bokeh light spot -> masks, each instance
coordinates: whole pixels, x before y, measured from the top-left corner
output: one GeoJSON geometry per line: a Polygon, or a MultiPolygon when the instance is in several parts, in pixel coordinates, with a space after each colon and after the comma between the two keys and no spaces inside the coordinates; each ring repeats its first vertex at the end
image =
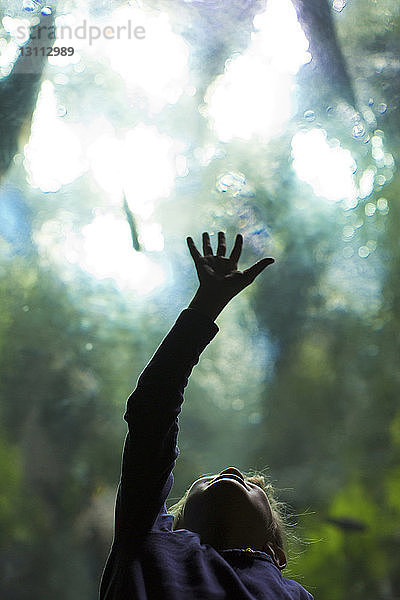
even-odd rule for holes
{"type": "Polygon", "coordinates": [[[338,144],[333,147],[328,143],[326,132],[322,129],[316,128],[306,132],[300,131],[295,134],[292,140],[292,146],[293,166],[299,178],[311,185],[316,195],[321,196],[332,202],[345,200],[350,207],[355,200],[357,195],[354,180],[355,162],[350,152],[338,144]]]}
{"type": "Polygon", "coordinates": [[[309,43],[299,23],[292,3],[288,0],[269,0],[266,10],[254,18],[254,31],[248,50],[227,62],[224,74],[218,77],[208,90],[204,99],[208,106],[206,112],[211,121],[218,136],[222,141],[229,141],[235,137],[247,140],[255,136],[265,140],[279,133],[292,112],[292,93],[294,85],[294,76],[302,65],[310,61],[311,56],[308,50],[309,43]]]}

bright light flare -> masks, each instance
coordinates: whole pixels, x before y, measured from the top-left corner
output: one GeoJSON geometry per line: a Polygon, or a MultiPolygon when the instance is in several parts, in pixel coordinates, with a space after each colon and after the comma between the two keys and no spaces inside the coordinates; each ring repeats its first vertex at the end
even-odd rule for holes
{"type": "Polygon", "coordinates": [[[294,76],[302,65],[310,61],[311,56],[308,51],[309,43],[297,19],[296,12],[290,0],[269,0],[265,11],[254,18],[256,32],[252,34],[252,40],[248,50],[241,55],[228,61],[224,72],[208,89],[205,98],[208,107],[206,111],[213,124],[218,137],[223,141],[229,141],[235,137],[247,140],[254,136],[264,139],[268,139],[279,133],[292,112],[292,93],[294,85],[294,76]]]}
{"type": "Polygon", "coordinates": [[[299,179],[311,185],[315,194],[323,197],[331,202],[344,201],[348,208],[356,206],[357,191],[354,181],[354,173],[356,169],[356,164],[349,150],[343,149],[339,144],[332,146],[328,143],[326,133],[323,129],[316,128],[309,131],[300,131],[293,136],[292,143],[293,166],[299,179]]]}
{"type": "Polygon", "coordinates": [[[166,104],[174,104],[178,101],[188,84],[188,63],[189,49],[182,37],[173,32],[167,13],[145,10],[132,6],[119,8],[113,11],[110,24],[116,32],[118,27],[124,27],[130,19],[133,29],[136,25],[143,27],[146,33],[142,40],[128,39],[122,34],[118,40],[102,40],[102,52],[109,58],[112,68],[122,76],[129,90],[136,94],[144,94],[151,112],[156,113],[160,112],[166,104]]]}
{"type": "Polygon", "coordinates": [[[56,192],[64,185],[72,182],[86,170],[86,163],[83,158],[83,153],[79,137],[74,132],[71,126],[62,120],[58,113],[57,101],[53,84],[46,79],[42,84],[33,118],[30,138],[28,143],[25,147],[25,165],[28,175],[28,181],[34,188],[39,188],[44,192],[56,192]]]}
{"type": "MultiPolygon", "coordinates": [[[[113,214],[97,214],[92,222],[82,228],[81,234],[77,234],[72,227],[73,220],[66,215],[62,215],[61,220],[50,220],[43,225],[40,231],[34,234],[35,242],[38,246],[42,259],[56,263],[60,272],[68,273],[72,265],[77,265],[98,280],[113,279],[120,290],[133,290],[140,295],[147,295],[163,284],[167,278],[163,268],[143,252],[137,252],[133,249],[129,226],[126,220],[113,214]]],[[[162,250],[164,242],[159,223],[155,223],[145,228],[144,237],[149,249],[157,251],[162,250]]]]}
{"type": "Polygon", "coordinates": [[[94,176],[98,183],[107,193],[113,194],[122,199],[122,193],[125,194],[130,207],[134,214],[145,219],[151,215],[156,201],[168,197],[174,185],[180,167],[177,158],[183,150],[183,144],[166,135],[160,133],[155,126],[148,126],[141,124],[126,133],[122,140],[117,139],[111,127],[93,143],[88,152],[94,176]]]}
{"type": "MultiPolygon", "coordinates": [[[[165,282],[165,274],[162,268],[144,254],[133,250],[128,224],[125,220],[108,215],[96,216],[92,223],[84,227],[82,231],[84,240],[83,247],[83,256],[78,260],[81,267],[99,279],[113,278],[121,289],[133,289],[141,295],[146,295],[165,282]]],[[[156,235],[161,234],[157,230],[156,235]]]]}

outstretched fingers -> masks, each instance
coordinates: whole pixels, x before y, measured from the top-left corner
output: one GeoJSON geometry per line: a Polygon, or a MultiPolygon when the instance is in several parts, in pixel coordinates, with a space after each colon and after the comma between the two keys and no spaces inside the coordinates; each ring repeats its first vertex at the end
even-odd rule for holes
{"type": "Polygon", "coordinates": [[[259,261],[247,269],[243,271],[243,274],[248,285],[254,281],[254,280],[266,267],[275,262],[273,258],[264,258],[259,261]]]}
{"type": "Polygon", "coordinates": [[[202,235],[203,247],[203,252],[204,256],[213,254],[210,239],[209,234],[206,232],[205,231],[202,235]]]}
{"type": "Polygon", "coordinates": [[[221,232],[218,232],[218,239],[217,256],[220,256],[225,257],[226,251],[226,240],[224,232],[219,231],[221,232]]]}
{"type": "Polygon", "coordinates": [[[243,244],[243,238],[241,234],[237,234],[233,248],[230,255],[230,259],[236,264],[238,263],[241,253],[243,244]]]}
{"type": "Polygon", "coordinates": [[[197,263],[198,259],[202,257],[196,246],[192,238],[191,237],[187,237],[187,244],[191,255],[195,263],[197,263]]]}

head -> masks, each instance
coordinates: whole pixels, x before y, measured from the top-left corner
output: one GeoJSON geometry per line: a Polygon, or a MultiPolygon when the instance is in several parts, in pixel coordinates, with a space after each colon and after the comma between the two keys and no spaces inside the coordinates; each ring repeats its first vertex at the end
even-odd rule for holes
{"type": "Polygon", "coordinates": [[[267,552],[273,559],[278,568],[282,569],[287,564],[283,548],[283,526],[277,503],[272,496],[272,486],[266,484],[263,475],[244,476],[236,467],[229,467],[216,475],[204,476],[195,481],[180,501],[169,510],[175,516],[174,529],[184,528],[199,534],[202,543],[208,544],[219,550],[230,548],[250,548],[267,552]]]}

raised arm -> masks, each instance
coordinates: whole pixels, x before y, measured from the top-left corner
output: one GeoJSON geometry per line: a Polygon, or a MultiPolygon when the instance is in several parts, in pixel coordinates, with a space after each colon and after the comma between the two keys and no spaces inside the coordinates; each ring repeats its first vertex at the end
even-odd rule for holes
{"type": "Polygon", "coordinates": [[[165,501],[173,483],[172,472],[177,456],[178,417],[183,400],[183,393],[194,365],[198,362],[201,353],[217,332],[218,328],[213,321],[234,296],[250,284],[263,269],[274,261],[270,258],[263,259],[245,271],[238,271],[237,264],[241,253],[243,238],[238,234],[229,258],[225,257],[226,249],[225,236],[221,231],[218,235],[218,246],[216,256],[212,252],[209,235],[203,233],[203,256],[197,249],[191,237],[186,239],[199,276],[199,287],[188,308],[183,311],[139,378],[136,388],[128,400],[125,416],[129,429],[124,448],[121,477],[116,508],[115,541],[134,545],[140,542],[142,536],[161,520],[161,516],[165,513],[165,501]]]}

